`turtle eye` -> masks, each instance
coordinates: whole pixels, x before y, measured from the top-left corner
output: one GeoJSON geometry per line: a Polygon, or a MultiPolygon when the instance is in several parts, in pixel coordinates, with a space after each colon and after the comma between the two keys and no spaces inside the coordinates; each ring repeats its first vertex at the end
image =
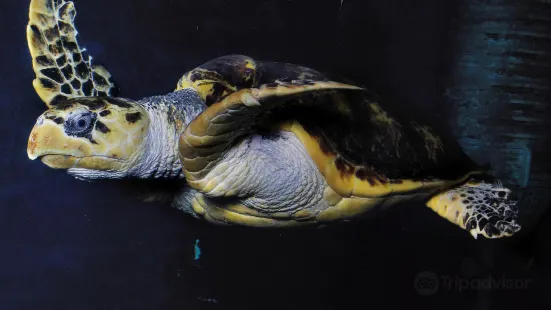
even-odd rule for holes
{"type": "Polygon", "coordinates": [[[92,128],[93,122],[95,118],[93,114],[89,112],[84,112],[82,113],[77,113],[70,116],[66,121],[64,126],[66,131],[69,135],[78,136],[83,136],[89,133],[92,128]]]}

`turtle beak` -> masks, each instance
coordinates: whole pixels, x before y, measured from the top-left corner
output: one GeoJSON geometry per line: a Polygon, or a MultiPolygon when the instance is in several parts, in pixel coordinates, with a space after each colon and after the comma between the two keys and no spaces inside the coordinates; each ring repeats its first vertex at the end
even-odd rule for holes
{"type": "Polygon", "coordinates": [[[40,159],[45,164],[51,168],[58,169],[82,168],[96,170],[120,170],[122,166],[122,161],[116,158],[112,158],[107,155],[99,154],[93,147],[90,141],[85,138],[69,136],[65,132],[63,125],[54,123],[54,121],[46,120],[41,116],[32,130],[28,142],[27,150],[28,156],[31,160],[40,159]]]}
{"type": "Polygon", "coordinates": [[[41,156],[58,152],[59,148],[58,143],[60,136],[59,127],[55,126],[51,124],[44,124],[39,118],[39,120],[32,130],[28,141],[27,150],[28,156],[31,160],[35,160],[41,156]]]}
{"type": "Polygon", "coordinates": [[[28,157],[32,160],[39,158],[47,165],[53,168],[63,169],[67,169],[74,166],[78,157],[83,157],[90,151],[88,146],[76,139],[72,139],[65,134],[62,127],[52,122],[43,121],[39,118],[36,125],[32,129],[28,142],[27,151],[28,157]]]}

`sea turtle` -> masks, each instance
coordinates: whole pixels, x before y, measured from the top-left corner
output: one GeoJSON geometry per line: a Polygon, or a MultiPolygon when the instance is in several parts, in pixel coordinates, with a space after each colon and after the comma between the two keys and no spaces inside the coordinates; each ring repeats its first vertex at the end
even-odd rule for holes
{"type": "Polygon", "coordinates": [[[187,185],[174,194],[173,206],[214,223],[267,227],[283,227],[351,220],[385,207],[412,200],[422,201],[439,215],[466,230],[475,238],[480,235],[490,238],[509,236],[520,230],[517,207],[511,191],[468,158],[455,141],[435,132],[433,128],[381,102],[365,88],[332,80],[315,70],[293,64],[259,61],[246,56],[230,55],[211,60],[183,75],[174,91],[166,95],[135,100],[114,97],[117,89],[107,69],[91,64],[91,59],[77,43],[74,2],[61,0],[31,0],[27,36],[35,73],[34,88],[49,109],[38,118],[28,140],[28,156],[53,168],[64,169],[79,179],[166,179],[185,180],[187,185]]]}

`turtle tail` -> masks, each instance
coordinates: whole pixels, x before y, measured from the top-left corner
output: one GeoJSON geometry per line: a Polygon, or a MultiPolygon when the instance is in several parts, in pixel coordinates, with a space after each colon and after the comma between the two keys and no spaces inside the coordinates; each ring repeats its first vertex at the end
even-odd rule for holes
{"type": "Polygon", "coordinates": [[[440,193],[430,198],[427,205],[441,216],[455,224],[466,230],[476,239],[479,234],[491,239],[511,236],[520,230],[521,226],[518,223],[518,213],[517,200],[511,190],[503,186],[502,182],[497,179],[487,176],[477,176],[472,178],[464,184],[440,193]]]}
{"type": "Polygon", "coordinates": [[[31,0],[27,30],[27,41],[32,60],[33,67],[36,77],[33,82],[33,86],[41,99],[51,108],[66,99],[70,98],[88,96],[116,96],[118,90],[109,72],[102,66],[92,64],[92,57],[86,54],[86,49],[80,47],[77,41],[77,31],[74,23],[76,12],[73,1],[57,0],[31,0]]]}

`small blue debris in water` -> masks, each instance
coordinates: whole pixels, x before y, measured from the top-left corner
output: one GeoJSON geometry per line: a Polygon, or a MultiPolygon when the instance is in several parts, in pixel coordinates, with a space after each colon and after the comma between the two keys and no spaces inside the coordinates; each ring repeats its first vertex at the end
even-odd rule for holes
{"type": "Polygon", "coordinates": [[[201,249],[199,247],[199,239],[196,239],[196,240],[194,248],[195,255],[194,260],[198,261],[201,255],[201,249]]]}

